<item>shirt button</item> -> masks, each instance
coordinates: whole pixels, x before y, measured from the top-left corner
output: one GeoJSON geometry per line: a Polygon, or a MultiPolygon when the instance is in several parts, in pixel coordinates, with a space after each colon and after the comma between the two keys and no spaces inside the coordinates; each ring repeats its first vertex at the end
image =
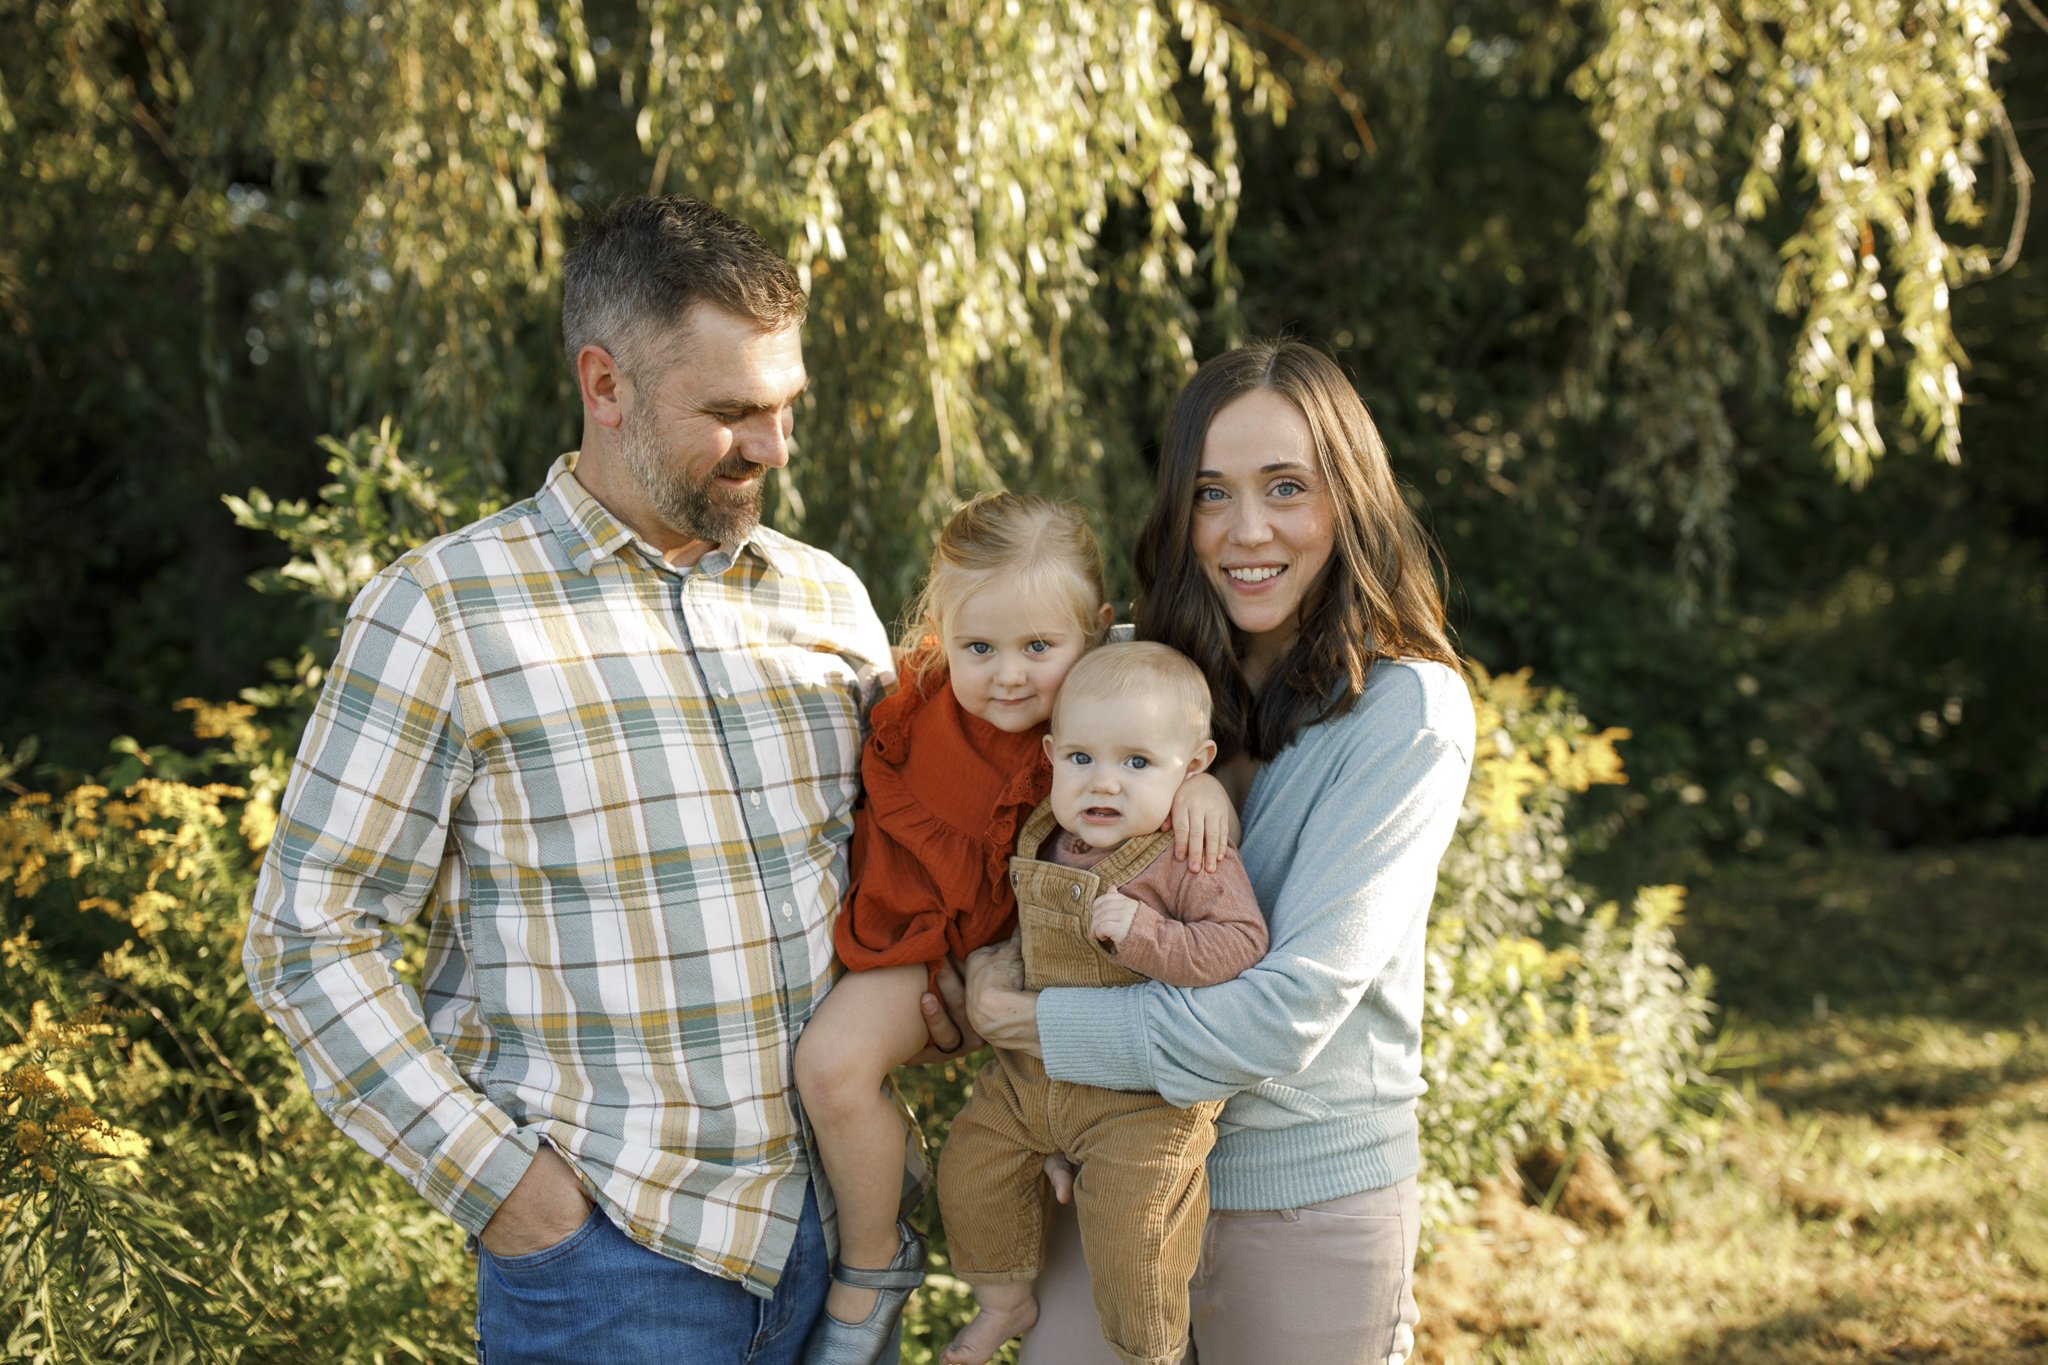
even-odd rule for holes
{"type": "Polygon", "coordinates": [[[749,793],[748,799],[751,806],[758,808],[761,804],[762,797],[759,791],[754,791],[749,793]]]}
{"type": "Polygon", "coordinates": [[[717,690],[717,694],[721,699],[730,700],[732,695],[730,688],[722,685],[717,690]]]}
{"type": "Polygon", "coordinates": [[[793,906],[789,902],[785,901],[780,908],[781,915],[786,919],[792,917],[794,912],[793,906]]]}

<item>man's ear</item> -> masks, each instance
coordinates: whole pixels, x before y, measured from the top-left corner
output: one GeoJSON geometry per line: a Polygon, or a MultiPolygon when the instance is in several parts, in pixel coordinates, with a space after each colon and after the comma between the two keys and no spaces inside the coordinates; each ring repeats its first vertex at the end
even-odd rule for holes
{"type": "Polygon", "coordinates": [[[588,419],[601,427],[616,428],[623,424],[626,392],[630,389],[630,381],[609,351],[590,343],[580,349],[576,358],[576,371],[580,394],[588,419]]]}
{"type": "Polygon", "coordinates": [[[1207,770],[1214,760],[1217,752],[1217,746],[1213,739],[1204,739],[1189,760],[1183,777],[1191,777],[1207,770]]]}

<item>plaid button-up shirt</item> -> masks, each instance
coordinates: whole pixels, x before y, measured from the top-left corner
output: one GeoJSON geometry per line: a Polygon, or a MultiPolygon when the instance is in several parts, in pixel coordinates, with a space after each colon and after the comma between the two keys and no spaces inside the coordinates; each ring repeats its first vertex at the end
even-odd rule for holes
{"type": "Polygon", "coordinates": [[[292,1040],[316,1099],[340,1127],[471,1232],[482,1229],[544,1139],[569,1158],[615,1223],[644,1246],[768,1294],[780,1280],[811,1165],[792,1095],[792,1044],[831,979],[831,916],[842,895],[864,717],[890,666],[887,638],[858,580],[834,558],[766,529],[686,570],[671,570],[577,482],[565,455],[536,496],[408,554],[380,574],[357,599],[304,741],[258,885],[245,955],[254,995],[292,1040]],[[394,928],[432,908],[421,989],[400,978],[394,928]]]}

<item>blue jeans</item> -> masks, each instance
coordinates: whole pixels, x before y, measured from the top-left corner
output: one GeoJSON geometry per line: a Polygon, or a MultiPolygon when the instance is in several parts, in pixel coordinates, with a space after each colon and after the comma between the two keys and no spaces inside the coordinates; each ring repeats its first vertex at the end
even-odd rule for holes
{"type": "Polygon", "coordinates": [[[663,1257],[624,1236],[598,1208],[566,1241],[527,1255],[498,1258],[479,1248],[477,1307],[477,1352],[480,1365],[665,1365],[680,1360],[714,1365],[794,1365],[823,1302],[830,1269],[814,1194],[808,1191],[793,1246],[775,1297],[763,1300],[732,1281],[663,1257]]]}

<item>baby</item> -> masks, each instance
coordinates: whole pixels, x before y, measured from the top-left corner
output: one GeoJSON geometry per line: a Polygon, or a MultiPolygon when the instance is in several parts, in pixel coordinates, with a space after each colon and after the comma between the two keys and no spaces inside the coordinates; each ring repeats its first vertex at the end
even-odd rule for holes
{"type": "MultiPolygon", "coordinates": [[[[1056,699],[1044,746],[1052,764],[1051,796],[1026,821],[1011,865],[1028,986],[1118,986],[1150,979],[1188,988],[1229,980],[1259,960],[1267,946],[1266,926],[1237,853],[1228,849],[1215,872],[1203,873],[1171,856],[1172,835],[1161,832],[1179,786],[1214,760],[1208,687],[1194,663],[1164,644],[1104,644],[1074,665],[1056,699]]],[[[1124,1362],[1179,1362],[1188,1336],[1188,1292],[1208,1207],[1205,1160],[1214,1142],[1219,1100],[1181,1109],[1155,1094],[1114,1091],[1049,1079],[1037,1057],[999,1050],[981,1072],[941,1151],[939,1192],[955,1273],[974,1288],[980,1312],[944,1353],[948,1365],[978,1365],[1037,1320],[1033,1283],[1042,1265],[1043,1160],[1059,1153],[1075,1164],[1077,1212],[1104,1337],[1124,1362]]]]}

